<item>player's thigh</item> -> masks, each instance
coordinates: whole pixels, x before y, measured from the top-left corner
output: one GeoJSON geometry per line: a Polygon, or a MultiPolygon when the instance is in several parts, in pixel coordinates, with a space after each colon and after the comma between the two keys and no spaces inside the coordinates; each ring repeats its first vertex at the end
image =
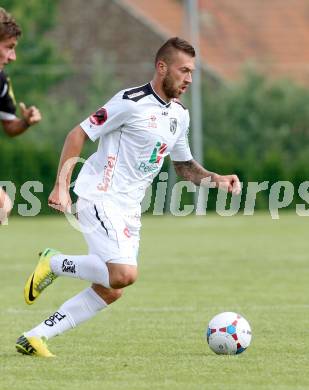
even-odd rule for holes
{"type": "Polygon", "coordinates": [[[137,266],[137,258],[139,238],[139,225],[135,223],[136,227],[132,227],[129,221],[126,220],[123,212],[114,205],[110,203],[106,203],[98,202],[94,203],[80,198],[77,205],[80,227],[83,234],[88,245],[89,253],[97,254],[104,262],[128,265],[137,266]]]}

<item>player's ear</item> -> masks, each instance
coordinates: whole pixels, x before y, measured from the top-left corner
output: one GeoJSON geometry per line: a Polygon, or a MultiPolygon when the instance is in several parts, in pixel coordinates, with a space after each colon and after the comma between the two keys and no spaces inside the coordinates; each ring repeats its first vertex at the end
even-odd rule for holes
{"type": "Polygon", "coordinates": [[[167,65],[164,61],[160,60],[159,60],[156,65],[156,69],[159,75],[161,76],[165,76],[167,71],[167,65]]]}

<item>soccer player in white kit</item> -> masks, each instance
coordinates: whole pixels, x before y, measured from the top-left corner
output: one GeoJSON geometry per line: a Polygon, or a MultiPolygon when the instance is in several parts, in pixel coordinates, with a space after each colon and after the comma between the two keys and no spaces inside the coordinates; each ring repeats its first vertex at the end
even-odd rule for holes
{"type": "Polygon", "coordinates": [[[19,337],[16,344],[17,351],[25,354],[47,357],[53,356],[47,348],[46,340],[64,332],[91,318],[96,314],[121,297],[122,289],[133,283],[137,277],[137,260],[140,224],[140,205],[146,190],[160,170],[165,156],[170,155],[178,175],[199,185],[206,177],[218,186],[236,194],[240,192],[240,184],[237,175],[221,176],[205,169],[194,160],[191,154],[187,138],[189,123],[189,113],[176,99],[185,92],[192,80],[195,54],[194,48],[187,42],[179,38],[171,38],[157,52],[155,63],[155,75],[151,82],[139,87],[121,91],[95,113],[76,127],[68,134],[62,152],[55,186],[49,198],[49,205],[63,212],[71,208],[69,189],[74,163],[81,152],[84,142],[89,138],[93,141],[99,140],[98,150],[85,163],[77,179],[74,190],[78,196],[77,209],[79,222],[89,250],[88,255],[75,256],[64,254],[49,248],[42,253],[38,264],[25,285],[25,299],[28,304],[32,304],[42,291],[59,276],[66,276],[90,281],[92,285],[66,302],[54,313],[37,326],[19,337]]]}

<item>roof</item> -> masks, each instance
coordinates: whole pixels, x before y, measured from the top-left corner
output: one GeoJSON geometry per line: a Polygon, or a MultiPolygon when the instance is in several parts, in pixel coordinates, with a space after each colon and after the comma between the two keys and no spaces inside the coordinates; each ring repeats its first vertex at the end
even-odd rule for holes
{"type": "MultiPolygon", "coordinates": [[[[200,40],[202,61],[212,69],[220,76],[226,79],[234,79],[240,74],[244,65],[249,63],[253,64],[267,73],[276,76],[287,76],[300,81],[309,82],[309,0],[270,0],[266,1],[256,0],[199,0],[199,12],[201,28],[200,40]]],[[[157,0],[153,2],[141,0],[117,0],[141,21],[163,37],[177,36],[187,36],[186,29],[185,11],[181,1],[173,0],[157,0]]]]}

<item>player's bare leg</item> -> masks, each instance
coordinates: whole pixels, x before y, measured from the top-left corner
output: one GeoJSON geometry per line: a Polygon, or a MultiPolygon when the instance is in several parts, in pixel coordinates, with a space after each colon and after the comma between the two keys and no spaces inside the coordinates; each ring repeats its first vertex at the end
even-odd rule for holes
{"type": "Polygon", "coordinates": [[[123,288],[132,284],[136,281],[138,272],[137,270],[137,266],[134,265],[120,264],[108,262],[106,264],[109,272],[109,276],[110,286],[115,289],[118,289],[123,288]]]}
{"type": "Polygon", "coordinates": [[[109,305],[111,304],[117,300],[122,296],[123,292],[123,290],[121,289],[116,289],[103,287],[102,285],[96,284],[92,284],[92,289],[109,305]]]}
{"type": "Polygon", "coordinates": [[[4,223],[6,220],[12,208],[12,202],[11,200],[4,190],[0,187],[0,225],[4,223]]]}

